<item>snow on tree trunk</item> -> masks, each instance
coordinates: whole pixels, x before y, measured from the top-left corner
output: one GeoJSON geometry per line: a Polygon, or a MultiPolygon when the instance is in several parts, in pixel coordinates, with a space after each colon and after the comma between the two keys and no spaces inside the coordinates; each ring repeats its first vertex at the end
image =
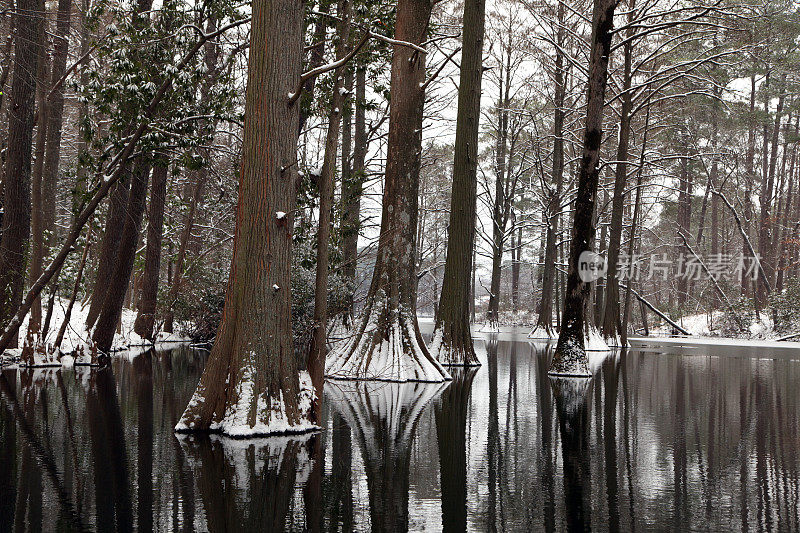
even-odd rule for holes
{"type": "Polygon", "coordinates": [[[299,373],[293,346],[290,308],[291,304],[290,284],[291,244],[295,198],[298,104],[290,105],[286,95],[294,89],[300,75],[302,58],[302,4],[294,0],[279,0],[274,3],[258,0],[253,5],[253,19],[245,110],[246,114],[233,256],[222,319],[213,349],[196,391],[175,429],[179,431],[210,431],[238,437],[301,432],[318,429],[311,418],[312,404],[319,398],[306,372],[299,373]],[[286,217],[275,217],[277,211],[287,213],[286,217]]]}
{"type": "Polygon", "coordinates": [[[359,383],[330,382],[325,383],[325,392],[335,410],[341,414],[352,431],[361,453],[366,472],[369,495],[371,524],[373,531],[408,531],[408,518],[409,471],[412,446],[418,421],[426,406],[441,394],[448,385],[441,383],[359,383]]]}
{"type": "Polygon", "coordinates": [[[591,58],[587,100],[587,112],[582,155],[578,179],[578,187],[575,203],[575,211],[563,312],[559,338],[550,369],[550,375],[591,376],[586,349],[587,342],[585,328],[590,297],[591,283],[583,280],[579,274],[580,255],[590,250],[595,233],[593,218],[599,178],[599,160],[602,135],[603,110],[614,15],[616,4],[615,0],[595,0],[591,58]]]}
{"type": "Polygon", "coordinates": [[[430,351],[432,356],[444,365],[479,365],[474,349],[470,328],[470,278],[472,270],[472,253],[475,243],[478,139],[482,69],[482,49],[485,15],[485,2],[481,0],[468,0],[464,6],[464,35],[460,71],[452,192],[446,262],[441,296],[436,317],[435,330],[430,351]]]}
{"type": "MultiPolygon", "coordinates": [[[[394,45],[391,79],[391,98],[386,170],[380,237],[372,280],[362,315],[353,328],[353,336],[346,345],[327,355],[326,376],[344,379],[376,379],[394,381],[443,381],[450,378],[449,374],[430,354],[420,333],[416,316],[416,275],[415,268],[420,155],[424,91],[422,87],[425,71],[424,55],[407,46],[394,45]]],[[[397,7],[395,39],[418,44],[424,42],[432,6],[427,0],[400,0],[397,7]]]]}

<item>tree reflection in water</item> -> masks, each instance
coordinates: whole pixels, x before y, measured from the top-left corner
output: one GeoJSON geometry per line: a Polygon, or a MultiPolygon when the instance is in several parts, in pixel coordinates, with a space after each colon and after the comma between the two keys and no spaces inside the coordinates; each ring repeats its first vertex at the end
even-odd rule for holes
{"type": "Polygon", "coordinates": [[[425,407],[445,389],[449,383],[422,383],[414,382],[400,383],[359,381],[355,382],[331,381],[325,383],[325,393],[333,408],[341,414],[351,428],[361,452],[366,474],[369,496],[370,517],[372,530],[386,532],[407,531],[409,526],[408,504],[409,492],[409,471],[412,444],[418,421],[425,407]]]}
{"type": "Polygon", "coordinates": [[[473,379],[478,371],[477,367],[450,367],[449,370],[453,380],[435,403],[434,409],[440,466],[442,521],[444,531],[467,531],[467,470],[466,437],[467,416],[473,379]]]}
{"type": "Polygon", "coordinates": [[[550,346],[486,336],[486,363],[443,385],[337,382],[327,384],[322,433],[302,437],[230,442],[207,436],[190,443],[176,439],[172,428],[195,389],[205,358],[205,352],[187,349],[116,356],[108,369],[3,370],[0,374],[0,531],[156,530],[161,531],[347,531],[420,529],[562,531],[570,528],[625,531],[681,528],[697,530],[799,530],[797,496],[800,492],[798,446],[800,435],[799,357],[782,359],[769,351],[757,354],[705,353],[673,347],[666,351],[634,349],[603,361],[585,391],[565,390],[547,376],[550,346]]]}

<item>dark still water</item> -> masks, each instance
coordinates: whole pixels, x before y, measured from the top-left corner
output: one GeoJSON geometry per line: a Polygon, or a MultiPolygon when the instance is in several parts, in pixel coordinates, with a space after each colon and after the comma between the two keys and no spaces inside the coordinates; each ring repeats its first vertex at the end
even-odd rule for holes
{"type": "Polygon", "coordinates": [[[762,349],[754,356],[706,347],[700,354],[681,347],[636,349],[605,359],[592,381],[557,382],[546,376],[549,353],[545,346],[496,339],[475,341],[484,365],[444,385],[334,382],[326,384],[325,431],[314,436],[237,441],[215,438],[176,438],[171,430],[193,392],[207,354],[186,348],[115,359],[112,372],[85,369],[5,370],[0,377],[0,531],[137,530],[263,531],[294,530],[492,530],[503,531],[622,530],[775,531],[800,529],[800,456],[800,361],[762,349]]]}

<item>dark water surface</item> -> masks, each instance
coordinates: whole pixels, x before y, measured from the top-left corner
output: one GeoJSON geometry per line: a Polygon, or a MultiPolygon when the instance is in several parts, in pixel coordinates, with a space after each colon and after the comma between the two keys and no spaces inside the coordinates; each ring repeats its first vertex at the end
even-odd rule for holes
{"type": "Polygon", "coordinates": [[[546,376],[549,352],[546,346],[494,338],[475,341],[484,365],[444,385],[332,382],[326,384],[325,431],[312,436],[238,441],[216,438],[176,438],[172,430],[200,376],[207,353],[186,348],[114,359],[112,372],[85,369],[4,370],[0,378],[0,530],[200,531],[357,530],[541,531],[584,530],[638,531],[667,530],[729,531],[800,530],[800,492],[800,353],[774,356],[767,348],[745,351],[726,348],[638,348],[605,359],[592,380],[560,382],[546,376]]]}

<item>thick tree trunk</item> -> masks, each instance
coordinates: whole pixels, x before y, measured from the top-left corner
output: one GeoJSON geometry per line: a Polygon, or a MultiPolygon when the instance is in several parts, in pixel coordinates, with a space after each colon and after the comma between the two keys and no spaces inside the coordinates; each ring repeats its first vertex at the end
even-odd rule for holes
{"type": "Polygon", "coordinates": [[[582,253],[590,251],[596,228],[593,223],[599,176],[599,160],[602,135],[603,110],[615,7],[616,0],[594,0],[592,43],[588,87],[586,121],[583,145],[583,152],[578,177],[578,188],[575,203],[575,212],[570,249],[567,282],[560,334],[549,372],[556,375],[591,375],[586,354],[584,326],[591,287],[590,283],[580,278],[579,267],[582,253]]]}
{"type": "Polygon", "coordinates": [[[294,354],[291,320],[290,270],[291,266],[291,238],[295,200],[297,133],[299,105],[290,105],[287,95],[295,89],[302,67],[302,3],[296,0],[255,0],[253,4],[253,15],[245,110],[245,120],[234,248],[223,315],[215,343],[195,393],[176,427],[177,431],[216,431],[239,436],[315,430],[309,418],[311,405],[319,391],[314,391],[308,378],[298,375],[297,359],[294,354]]]}
{"type": "Polygon", "coordinates": [[[145,255],[145,263],[140,286],[140,292],[138,300],[138,311],[134,326],[134,332],[144,339],[153,340],[159,281],[161,250],[168,167],[164,162],[157,162],[153,169],[147,232],[147,245],[145,255]]]}
{"type": "Polygon", "coordinates": [[[141,224],[146,202],[146,198],[150,171],[152,166],[148,155],[143,155],[142,159],[135,161],[124,219],[124,226],[121,233],[117,253],[113,260],[112,272],[92,338],[99,352],[105,357],[112,348],[114,334],[121,317],[122,309],[128,289],[135,259],[141,224]]]}
{"type": "MultiPolygon", "coordinates": [[[[323,164],[319,179],[320,202],[319,207],[319,225],[317,235],[317,257],[314,298],[314,328],[307,363],[307,369],[316,390],[322,390],[325,367],[325,358],[327,350],[327,327],[328,311],[327,306],[330,234],[333,202],[333,186],[342,108],[345,99],[342,91],[344,70],[348,67],[344,65],[334,70],[333,94],[330,111],[323,164]]],[[[352,4],[349,0],[339,0],[337,14],[341,19],[338,26],[338,31],[340,38],[336,55],[338,60],[344,57],[347,53],[346,47],[349,39],[352,4]]],[[[321,423],[321,408],[322,396],[320,395],[314,405],[312,412],[312,420],[316,423],[321,423]]]]}
{"type": "MultiPolygon", "coordinates": [[[[39,25],[41,20],[31,14],[44,12],[44,2],[40,0],[18,0],[15,18],[16,38],[14,69],[10,95],[11,104],[8,116],[8,146],[3,179],[3,213],[0,231],[0,324],[9,324],[21,302],[25,279],[29,249],[31,206],[30,188],[31,182],[31,154],[34,119],[35,76],[41,47],[39,25]]],[[[16,337],[8,345],[16,346],[16,337]]]]}
{"type": "MultiPolygon", "coordinates": [[[[620,333],[622,329],[620,313],[620,297],[617,271],[619,263],[623,223],[625,189],[627,182],[632,102],[631,85],[632,81],[633,29],[626,31],[626,41],[624,47],[624,67],[621,102],[622,100],[619,128],[619,141],[617,149],[614,187],[612,201],[609,244],[607,256],[607,270],[601,334],[609,346],[621,346],[620,333]]],[[[630,0],[629,5],[628,25],[633,23],[635,0],[630,0]]]]}
{"type": "Polygon", "coordinates": [[[124,179],[117,182],[110,196],[104,234],[101,244],[89,310],[87,314],[86,325],[87,329],[91,329],[95,324],[102,308],[106,293],[110,284],[115,259],[118,253],[120,240],[125,219],[125,212],[128,201],[130,182],[128,172],[124,172],[124,179]]]}
{"type": "Polygon", "coordinates": [[[558,235],[564,170],[564,129],[567,74],[565,69],[563,48],[565,37],[564,21],[566,8],[563,2],[559,2],[557,10],[558,28],[556,36],[557,42],[554,78],[555,87],[554,102],[554,130],[552,174],[553,183],[549,195],[547,207],[543,215],[546,225],[546,230],[541,285],[541,299],[538,306],[538,318],[534,329],[528,337],[550,339],[557,337],[553,327],[553,314],[554,286],[556,277],[557,245],[556,240],[558,235]]]}
{"type": "Polygon", "coordinates": [[[453,175],[446,258],[442,290],[437,312],[431,352],[442,364],[457,365],[479,365],[474,349],[470,328],[470,283],[476,227],[478,142],[482,72],[482,55],[485,20],[485,0],[466,0],[464,5],[463,38],[461,57],[453,175]]]}
{"type": "Polygon", "coordinates": [[[520,309],[519,303],[520,297],[520,278],[521,266],[522,244],[522,226],[517,226],[516,239],[512,252],[512,271],[511,288],[512,308],[515,318],[520,309]]]}
{"type": "MultiPolygon", "coordinates": [[[[448,373],[429,353],[418,327],[415,300],[416,278],[415,272],[419,174],[424,96],[425,55],[407,46],[394,45],[392,62],[390,115],[385,182],[380,236],[372,281],[361,319],[348,342],[327,357],[326,374],[336,378],[381,379],[396,381],[441,381],[449,378],[448,373]]],[[[418,45],[424,41],[432,8],[429,0],[400,0],[397,7],[395,39],[418,45]]]]}

